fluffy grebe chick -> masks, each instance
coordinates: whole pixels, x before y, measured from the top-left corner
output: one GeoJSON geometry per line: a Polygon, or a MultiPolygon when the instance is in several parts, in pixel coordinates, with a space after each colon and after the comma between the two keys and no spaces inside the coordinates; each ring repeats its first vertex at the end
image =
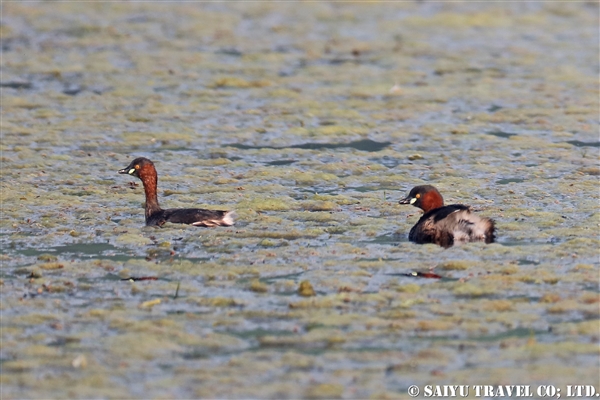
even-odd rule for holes
{"type": "Polygon", "coordinates": [[[398,203],[403,204],[410,204],[423,210],[424,214],[410,231],[409,240],[418,244],[433,243],[447,248],[460,243],[480,241],[491,244],[495,239],[495,226],[493,220],[473,214],[469,206],[458,204],[444,206],[443,198],[437,189],[430,185],[421,185],[413,188],[407,197],[398,203]]]}
{"type": "Polygon", "coordinates": [[[152,161],[143,157],[135,159],[125,168],[118,171],[119,174],[128,174],[139,178],[142,182],[144,187],[146,199],[145,208],[145,218],[147,226],[162,226],[167,222],[188,224],[196,226],[212,227],[217,226],[230,226],[234,224],[235,211],[220,211],[194,208],[178,209],[162,209],[159,205],[157,194],[157,183],[158,179],[156,170],[152,161]]]}

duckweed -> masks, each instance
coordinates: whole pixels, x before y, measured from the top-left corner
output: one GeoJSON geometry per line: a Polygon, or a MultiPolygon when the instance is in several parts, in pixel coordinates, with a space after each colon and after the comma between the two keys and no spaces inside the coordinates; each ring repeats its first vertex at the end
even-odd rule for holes
{"type": "Polygon", "coordinates": [[[305,281],[300,282],[300,284],[298,288],[298,294],[305,297],[315,296],[316,294],[311,283],[310,282],[305,280],[305,281]]]}
{"type": "Polygon", "coordinates": [[[318,1],[292,7],[270,2],[189,4],[119,3],[113,7],[67,2],[32,4],[14,2],[3,4],[2,160],[0,238],[2,335],[2,393],[8,398],[168,398],[402,398],[408,386],[445,382],[456,384],[552,384],[564,391],[566,383],[597,384],[598,294],[598,241],[597,24],[592,4],[572,2],[435,4],[418,2],[332,4],[318,1]],[[464,203],[496,221],[497,244],[473,243],[449,249],[407,242],[407,233],[421,216],[416,208],[397,204],[413,185],[434,184],[449,203],[464,203]],[[233,227],[212,230],[166,223],[162,228],[144,228],[142,186],[117,171],[139,155],[157,162],[161,206],[236,209],[239,218],[233,227]],[[410,273],[434,270],[442,279],[419,278],[410,273]]]}

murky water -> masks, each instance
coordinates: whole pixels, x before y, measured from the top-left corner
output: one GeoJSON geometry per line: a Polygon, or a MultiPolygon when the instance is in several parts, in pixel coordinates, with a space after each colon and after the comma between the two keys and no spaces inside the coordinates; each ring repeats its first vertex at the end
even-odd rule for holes
{"type": "Polygon", "coordinates": [[[598,348],[600,335],[598,166],[598,7],[596,3],[413,3],[366,4],[305,3],[180,3],[3,3],[2,10],[2,103],[1,336],[0,358],[2,398],[403,398],[412,384],[551,384],[561,387],[573,383],[600,386],[598,348]],[[466,203],[497,222],[498,244],[472,244],[449,249],[408,243],[407,233],[420,216],[418,209],[397,204],[413,185],[434,183],[450,203],[466,203]],[[234,227],[213,229],[168,225],[160,229],[143,227],[143,191],[138,182],[115,172],[140,155],[154,159],[159,173],[159,196],[163,206],[236,209],[240,218],[234,227]],[[443,279],[426,279],[409,273],[431,271],[443,279]]]}

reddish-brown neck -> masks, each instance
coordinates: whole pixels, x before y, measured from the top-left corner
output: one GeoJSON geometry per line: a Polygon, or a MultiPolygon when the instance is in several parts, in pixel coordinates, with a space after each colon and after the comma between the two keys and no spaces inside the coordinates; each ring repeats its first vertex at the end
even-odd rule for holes
{"type": "Polygon", "coordinates": [[[145,192],[146,201],[145,210],[145,214],[146,218],[147,218],[154,213],[161,210],[158,200],[157,195],[157,180],[158,180],[156,171],[153,165],[145,165],[140,170],[138,174],[143,184],[145,192]]]}
{"type": "Polygon", "coordinates": [[[426,192],[426,193],[422,195],[420,203],[420,208],[426,212],[438,208],[442,207],[444,204],[443,199],[440,193],[435,190],[426,192]]]}

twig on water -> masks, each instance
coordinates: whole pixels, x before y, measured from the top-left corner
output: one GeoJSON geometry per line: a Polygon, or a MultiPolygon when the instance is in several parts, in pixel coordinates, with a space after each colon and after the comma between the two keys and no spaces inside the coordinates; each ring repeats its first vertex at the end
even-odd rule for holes
{"type": "Polygon", "coordinates": [[[176,291],[174,297],[174,299],[177,299],[178,297],[180,286],[180,280],[177,285],[176,291]]]}

